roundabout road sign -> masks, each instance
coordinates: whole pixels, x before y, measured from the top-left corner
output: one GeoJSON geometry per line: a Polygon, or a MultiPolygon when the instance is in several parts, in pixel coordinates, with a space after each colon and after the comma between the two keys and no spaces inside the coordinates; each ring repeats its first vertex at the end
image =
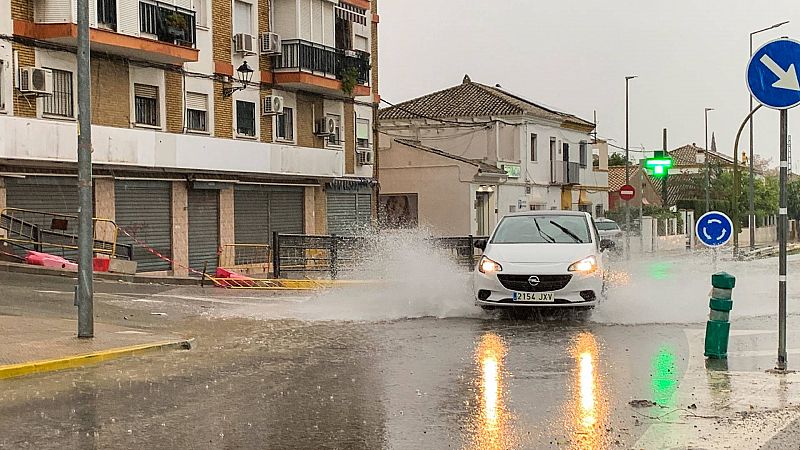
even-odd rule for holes
{"type": "Polygon", "coordinates": [[[701,216],[697,221],[695,231],[698,239],[705,245],[713,248],[722,246],[728,243],[732,237],[733,233],[733,223],[729,217],[723,213],[715,211],[711,211],[701,216]]]}

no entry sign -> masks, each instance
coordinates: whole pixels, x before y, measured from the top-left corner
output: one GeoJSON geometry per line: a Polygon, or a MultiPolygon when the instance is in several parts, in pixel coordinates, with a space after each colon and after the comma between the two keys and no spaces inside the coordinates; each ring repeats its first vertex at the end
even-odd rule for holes
{"type": "Polygon", "coordinates": [[[620,188],[620,198],[625,201],[629,201],[635,197],[636,192],[634,187],[630,185],[625,185],[620,188]]]}

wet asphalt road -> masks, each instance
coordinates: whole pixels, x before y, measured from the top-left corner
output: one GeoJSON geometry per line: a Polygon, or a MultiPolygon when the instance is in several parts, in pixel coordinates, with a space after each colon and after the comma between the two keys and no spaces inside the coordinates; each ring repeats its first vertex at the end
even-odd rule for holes
{"type": "MultiPolygon", "coordinates": [[[[469,448],[482,449],[531,448],[631,448],[659,417],[691,406],[676,403],[674,393],[686,369],[687,341],[685,329],[703,325],[606,326],[566,315],[529,318],[478,316],[473,318],[421,319],[355,323],[219,318],[224,310],[274,301],[268,298],[238,299],[231,293],[185,288],[98,283],[97,321],[157,330],[167,329],[197,338],[192,351],[158,353],[114,361],[91,367],[0,382],[0,448],[386,448],[409,449],[469,448]],[[630,400],[651,400],[660,406],[642,409],[632,408],[630,400]],[[167,316],[150,316],[155,309],[167,316]]],[[[72,317],[70,280],[1,275],[4,294],[0,300],[0,313],[72,317]]],[[[798,448],[791,427],[773,443],[775,448],[798,448]]],[[[768,325],[753,319],[753,328],[768,325]]]]}

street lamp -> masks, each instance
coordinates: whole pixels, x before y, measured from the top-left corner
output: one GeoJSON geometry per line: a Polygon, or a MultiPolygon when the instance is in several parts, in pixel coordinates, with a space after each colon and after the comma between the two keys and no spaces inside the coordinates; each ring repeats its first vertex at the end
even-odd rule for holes
{"type": "MultiPolygon", "coordinates": [[[[629,146],[629,81],[632,79],[637,78],[637,76],[625,76],[625,135],[625,184],[630,185],[630,169],[629,146]]],[[[630,259],[630,230],[631,226],[630,215],[630,206],[629,201],[626,201],[626,259],[630,259]]]]}
{"type": "Polygon", "coordinates": [[[704,112],[705,118],[705,149],[704,153],[705,155],[704,161],[705,169],[705,210],[706,212],[710,211],[710,189],[709,158],[708,137],[708,111],[714,111],[714,108],[705,108],[704,112]]]}
{"type": "MultiPolygon", "coordinates": [[[[749,180],[748,197],[749,207],[748,222],[750,245],[752,251],[755,247],[755,217],[754,194],[754,132],[753,117],[751,117],[749,123],[749,180]]],[[[784,21],[762,29],[750,33],[750,56],[752,59],[753,51],[753,36],[760,33],[777,28],[789,23],[789,21],[784,21]]],[[[749,95],[749,112],[753,111],[753,96],[749,95]]]]}
{"type": "Polygon", "coordinates": [[[234,87],[223,88],[223,97],[227,98],[231,96],[235,92],[243,90],[247,88],[252,79],[254,71],[248,64],[245,60],[237,69],[239,85],[234,87]]]}

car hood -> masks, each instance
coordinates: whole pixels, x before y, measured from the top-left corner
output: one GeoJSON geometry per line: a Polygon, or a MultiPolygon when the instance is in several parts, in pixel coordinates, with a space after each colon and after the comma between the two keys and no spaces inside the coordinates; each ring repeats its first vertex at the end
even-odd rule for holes
{"type": "Polygon", "coordinates": [[[593,243],[581,244],[489,244],[484,254],[489,258],[501,263],[505,262],[514,263],[572,263],[586,257],[597,253],[597,248],[593,243]]]}

